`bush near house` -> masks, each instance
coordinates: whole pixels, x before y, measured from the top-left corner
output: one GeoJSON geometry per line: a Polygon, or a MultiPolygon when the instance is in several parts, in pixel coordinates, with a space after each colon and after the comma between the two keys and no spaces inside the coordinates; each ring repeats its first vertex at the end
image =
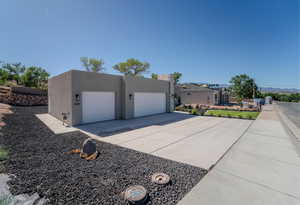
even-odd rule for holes
{"type": "Polygon", "coordinates": [[[6,160],[8,157],[8,151],[1,147],[0,148],[0,161],[6,160]]]}
{"type": "Polygon", "coordinates": [[[269,93],[263,93],[261,97],[271,96],[273,100],[277,101],[290,102],[300,102],[300,93],[273,93],[267,92],[269,93]]]}
{"type": "Polygon", "coordinates": [[[198,115],[198,110],[196,109],[192,109],[190,112],[190,114],[194,115],[198,115]]]}
{"type": "Polygon", "coordinates": [[[259,114],[259,112],[255,112],[239,111],[221,110],[209,110],[207,111],[206,111],[205,115],[209,116],[226,117],[238,118],[251,119],[256,119],[259,114]]]}
{"type": "Polygon", "coordinates": [[[40,89],[47,90],[47,82],[50,75],[46,70],[40,67],[33,66],[27,67],[26,67],[20,63],[6,63],[0,62],[0,85],[12,87],[19,86],[23,86],[32,88],[36,88],[40,89]]]}

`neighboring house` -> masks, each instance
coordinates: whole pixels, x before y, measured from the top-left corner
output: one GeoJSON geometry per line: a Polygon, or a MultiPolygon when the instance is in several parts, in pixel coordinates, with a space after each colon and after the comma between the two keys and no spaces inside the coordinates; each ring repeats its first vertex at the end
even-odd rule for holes
{"type": "Polygon", "coordinates": [[[67,117],[66,122],[70,125],[74,125],[94,122],[107,120],[122,119],[129,119],[137,117],[167,112],[172,112],[174,108],[174,81],[171,75],[158,75],[158,80],[141,77],[123,76],[81,71],[76,70],[72,70],[49,79],[48,85],[49,107],[49,113],[60,120],[65,116],[67,117]]]}
{"type": "Polygon", "coordinates": [[[177,85],[175,91],[176,96],[179,100],[178,104],[196,104],[213,105],[228,104],[229,102],[229,95],[227,91],[224,90],[226,89],[220,88],[216,88],[212,89],[205,86],[199,86],[195,84],[188,84],[183,85],[177,85]]]}

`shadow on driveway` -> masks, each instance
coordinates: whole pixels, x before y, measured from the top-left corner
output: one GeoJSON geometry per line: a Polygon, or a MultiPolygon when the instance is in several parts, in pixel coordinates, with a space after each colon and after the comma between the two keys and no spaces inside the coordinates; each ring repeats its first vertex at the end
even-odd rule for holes
{"type": "Polygon", "coordinates": [[[75,127],[79,129],[96,135],[102,137],[109,137],[109,136],[129,131],[136,129],[143,128],[151,126],[163,126],[172,123],[188,119],[195,117],[195,116],[183,113],[175,112],[171,113],[166,113],[154,115],[143,117],[126,120],[116,120],[100,122],[76,126],[75,127]]]}

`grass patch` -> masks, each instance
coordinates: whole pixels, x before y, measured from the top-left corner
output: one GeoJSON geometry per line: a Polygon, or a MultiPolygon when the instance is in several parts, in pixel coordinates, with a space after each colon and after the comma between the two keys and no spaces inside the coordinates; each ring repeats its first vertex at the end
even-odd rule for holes
{"type": "Polygon", "coordinates": [[[8,151],[1,147],[0,148],[0,161],[2,161],[8,159],[8,151]]]}
{"type": "Polygon", "coordinates": [[[191,111],[190,109],[190,114],[194,115],[198,115],[198,110],[196,109],[192,109],[191,111]]]}
{"type": "Polygon", "coordinates": [[[226,117],[239,118],[252,119],[256,119],[259,114],[259,112],[240,111],[239,111],[221,110],[210,110],[206,111],[205,115],[221,117],[226,117]]]}
{"type": "Polygon", "coordinates": [[[0,205],[7,205],[11,204],[12,200],[13,200],[13,196],[9,195],[1,195],[0,198],[0,205]]]}

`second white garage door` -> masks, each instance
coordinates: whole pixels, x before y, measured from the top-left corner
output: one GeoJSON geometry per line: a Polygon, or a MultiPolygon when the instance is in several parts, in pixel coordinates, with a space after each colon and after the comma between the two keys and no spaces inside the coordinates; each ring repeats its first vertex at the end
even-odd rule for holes
{"type": "Polygon", "coordinates": [[[157,93],[141,92],[137,92],[135,93],[134,94],[134,116],[137,117],[155,114],[162,113],[166,112],[166,97],[165,93],[157,93]]]}
{"type": "Polygon", "coordinates": [[[113,92],[82,92],[82,121],[83,123],[87,123],[99,121],[110,120],[115,119],[115,93],[113,92]]]}

